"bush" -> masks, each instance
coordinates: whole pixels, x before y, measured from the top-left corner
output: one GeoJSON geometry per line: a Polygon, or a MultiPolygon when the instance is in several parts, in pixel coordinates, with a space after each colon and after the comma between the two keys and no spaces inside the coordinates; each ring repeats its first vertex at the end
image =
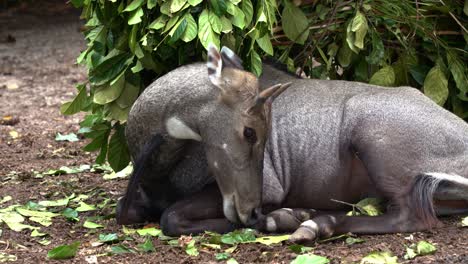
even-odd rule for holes
{"type": "Polygon", "coordinates": [[[333,1],[317,0],[260,0],[136,0],[130,1],[108,0],[71,0],[73,5],[82,9],[82,18],[86,20],[85,37],[89,47],[78,57],[77,62],[87,67],[89,76],[88,82],[77,86],[77,97],[60,107],[63,114],[69,115],[84,111],[89,113],[81,123],[80,132],[92,140],[84,149],[90,151],[100,151],[97,160],[98,164],[107,160],[116,171],[128,165],[129,157],[124,138],[124,127],[130,107],[145,87],[156,78],[180,65],[204,60],[208,43],[228,46],[243,58],[245,68],[260,76],[262,69],[262,57],[270,56],[287,65],[288,69],[314,78],[351,80],[387,86],[408,85],[419,88],[433,100],[466,120],[468,116],[467,44],[468,40],[467,21],[468,1],[454,0],[435,1],[431,0],[410,1],[396,0],[333,1]]]}

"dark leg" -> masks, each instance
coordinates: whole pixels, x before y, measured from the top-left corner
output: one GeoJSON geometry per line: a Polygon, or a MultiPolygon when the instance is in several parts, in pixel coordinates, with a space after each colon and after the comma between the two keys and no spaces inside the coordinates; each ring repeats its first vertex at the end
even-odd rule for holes
{"type": "Polygon", "coordinates": [[[413,232],[427,230],[434,226],[433,224],[423,221],[408,204],[409,199],[402,198],[398,204],[397,210],[387,212],[386,214],[379,216],[347,216],[343,214],[331,214],[318,216],[304,222],[300,226],[290,237],[290,241],[297,243],[309,243],[319,238],[328,238],[332,236],[346,233],[363,234],[377,234],[396,233],[413,232]]]}
{"type": "Polygon", "coordinates": [[[165,210],[161,218],[161,222],[160,222],[163,233],[170,236],[177,236],[185,234],[197,234],[206,231],[212,231],[220,233],[226,233],[238,228],[224,217],[222,197],[217,186],[213,184],[207,187],[198,193],[181,201],[177,202],[165,210]]]}

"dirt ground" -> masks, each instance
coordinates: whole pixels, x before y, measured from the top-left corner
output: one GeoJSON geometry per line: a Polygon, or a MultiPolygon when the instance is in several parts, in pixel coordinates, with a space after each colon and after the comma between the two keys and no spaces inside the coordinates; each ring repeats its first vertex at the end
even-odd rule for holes
{"type": "MultiPolygon", "coordinates": [[[[96,153],[85,153],[80,149],[87,141],[82,138],[77,142],[56,142],[55,137],[58,132],[65,134],[78,131],[80,118],[84,115],[62,116],[59,111],[60,104],[71,99],[75,93],[75,85],[86,80],[86,70],[75,64],[75,59],[85,45],[80,29],[79,12],[58,1],[41,1],[35,6],[18,6],[0,11],[0,121],[0,196],[0,200],[7,195],[13,199],[0,204],[0,209],[15,204],[24,204],[29,201],[56,200],[72,193],[89,195],[88,204],[96,204],[109,197],[113,204],[123,192],[126,185],[126,179],[114,180],[104,180],[101,173],[88,171],[83,173],[37,178],[37,173],[65,166],[74,167],[85,164],[92,165],[96,153]]],[[[15,232],[0,223],[0,253],[16,256],[19,263],[41,263],[47,261],[47,252],[58,245],[80,241],[81,245],[76,257],[66,262],[75,263],[198,263],[216,262],[215,253],[223,251],[199,247],[200,254],[197,258],[187,255],[184,248],[169,245],[164,241],[153,237],[156,252],[109,255],[109,246],[93,244],[101,233],[123,233],[112,217],[112,206],[96,211],[80,213],[80,223],[69,222],[62,217],[54,218],[52,226],[40,228],[52,243],[42,246],[38,237],[31,237],[29,230],[15,232]],[[92,217],[98,215],[106,217],[97,218],[104,228],[97,230],[84,228],[82,223],[86,217],[92,217]]],[[[314,245],[312,253],[330,258],[332,263],[344,263],[359,262],[362,257],[373,251],[391,251],[401,262],[416,263],[468,263],[468,229],[460,226],[460,215],[442,219],[446,226],[435,231],[411,234],[401,234],[360,237],[366,242],[347,246],[343,239],[314,245]],[[436,254],[419,257],[411,261],[404,261],[405,247],[422,239],[437,245],[436,254]]],[[[285,243],[273,246],[259,244],[242,244],[230,255],[240,263],[288,263],[297,256],[285,243]]],[[[123,241],[122,244],[133,247],[142,242],[143,238],[137,237],[133,240],[123,241]]]]}

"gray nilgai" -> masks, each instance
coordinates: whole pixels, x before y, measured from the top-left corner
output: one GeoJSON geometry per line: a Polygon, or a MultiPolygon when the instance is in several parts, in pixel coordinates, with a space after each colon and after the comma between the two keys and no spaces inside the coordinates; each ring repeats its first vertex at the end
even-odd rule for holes
{"type": "MultiPolygon", "coordinates": [[[[275,100],[269,111],[271,102],[260,98],[256,78],[242,70],[240,59],[228,49],[224,48],[220,54],[212,49],[209,53],[219,63],[193,64],[175,69],[150,85],[138,99],[130,112],[127,128],[128,145],[134,160],[142,153],[145,145],[156,134],[162,142],[144,164],[148,167],[137,181],[129,185],[134,196],[124,198],[128,212],[119,204],[118,220],[123,223],[157,220],[162,215],[161,223],[165,232],[172,234],[198,232],[208,229],[223,232],[234,228],[222,215],[234,223],[240,223],[273,232],[296,231],[291,238],[295,242],[310,241],[318,237],[328,237],[338,233],[387,233],[425,230],[440,225],[435,215],[468,212],[468,124],[437,105],[417,90],[409,87],[386,88],[355,82],[299,79],[265,64],[259,86],[282,90],[288,85],[274,85],[278,83],[292,83],[290,88],[275,100]],[[385,215],[374,217],[348,217],[343,214],[345,208],[334,200],[352,203],[369,196],[383,197],[390,204],[385,215]],[[261,204],[268,215],[261,217],[257,209],[261,204]],[[220,191],[211,184],[215,179],[220,191]]],[[[279,94],[270,93],[274,98],[279,94]]]]}

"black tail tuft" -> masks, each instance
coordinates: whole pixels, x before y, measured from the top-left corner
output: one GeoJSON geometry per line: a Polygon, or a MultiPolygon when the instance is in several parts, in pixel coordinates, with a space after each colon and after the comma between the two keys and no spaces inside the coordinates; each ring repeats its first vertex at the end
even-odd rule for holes
{"type": "Polygon", "coordinates": [[[422,174],[417,176],[413,184],[411,189],[410,200],[410,206],[415,214],[420,219],[430,228],[434,227],[439,224],[434,207],[433,196],[437,188],[443,180],[424,174],[422,174]]]}
{"type": "Polygon", "coordinates": [[[140,179],[150,165],[152,154],[157,153],[160,147],[164,142],[163,136],[157,134],[152,137],[150,141],[145,144],[141,152],[135,162],[134,167],[133,173],[130,177],[129,181],[125,195],[123,199],[123,204],[120,212],[117,219],[119,223],[124,223],[128,222],[127,220],[129,207],[131,202],[135,199],[135,196],[140,179]]]}

